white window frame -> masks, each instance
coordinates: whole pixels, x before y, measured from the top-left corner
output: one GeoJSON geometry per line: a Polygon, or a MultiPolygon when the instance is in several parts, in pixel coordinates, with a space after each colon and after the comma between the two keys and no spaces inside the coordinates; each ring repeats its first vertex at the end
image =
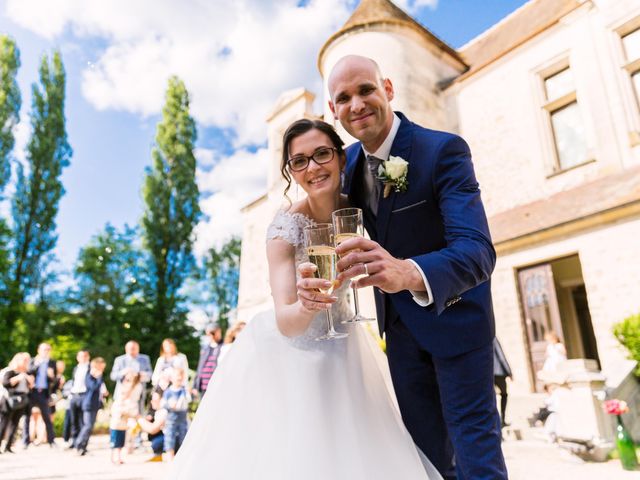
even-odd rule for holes
{"type": "Polygon", "coordinates": [[[640,90],[635,88],[632,78],[634,74],[640,74],[640,58],[632,59],[628,58],[624,45],[623,38],[628,35],[640,29],[640,16],[636,16],[613,29],[615,34],[621,73],[624,78],[623,85],[623,96],[626,104],[629,106],[631,119],[628,134],[631,147],[640,146],[640,90]]]}
{"type": "Polygon", "coordinates": [[[586,119],[582,113],[575,84],[573,90],[558,98],[551,100],[547,100],[547,95],[546,80],[553,76],[571,68],[568,53],[553,61],[534,72],[537,78],[537,89],[544,118],[544,135],[546,139],[547,147],[545,149],[547,153],[546,157],[551,159],[547,163],[547,178],[555,176],[593,162],[594,160],[592,157],[587,138],[584,139],[587,149],[587,156],[580,162],[569,167],[563,168],[560,161],[556,139],[556,135],[553,127],[552,120],[553,113],[569,106],[574,103],[577,105],[585,128],[586,129],[586,119]]]}

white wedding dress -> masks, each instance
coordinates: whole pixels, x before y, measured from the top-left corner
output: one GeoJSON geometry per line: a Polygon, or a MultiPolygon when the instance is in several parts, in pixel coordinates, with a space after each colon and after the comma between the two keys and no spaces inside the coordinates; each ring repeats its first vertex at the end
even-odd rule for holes
{"type": "MultiPolygon", "coordinates": [[[[337,330],[349,331],[348,338],[328,341],[315,341],[327,328],[324,312],[319,312],[304,335],[293,338],[284,337],[277,328],[273,312],[257,315],[244,329],[214,374],[184,441],[169,469],[167,478],[181,480],[212,478],[228,480],[341,480],[440,479],[438,472],[417,449],[403,424],[388,385],[388,369],[384,355],[368,332],[359,325],[346,327],[338,322],[352,315],[346,299],[347,284],[335,292],[339,299],[332,308],[337,330]]],[[[297,264],[305,259],[301,229],[313,221],[302,214],[291,214],[280,211],[268,229],[268,238],[283,238],[295,247],[297,264]]]]}

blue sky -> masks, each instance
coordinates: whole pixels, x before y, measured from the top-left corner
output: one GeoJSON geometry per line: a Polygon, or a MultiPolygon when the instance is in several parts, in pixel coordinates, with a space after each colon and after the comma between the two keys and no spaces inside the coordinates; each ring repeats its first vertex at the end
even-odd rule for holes
{"type": "MultiPolygon", "coordinates": [[[[240,207],[263,193],[266,176],[266,114],[283,91],[301,86],[320,93],[321,80],[315,66],[317,52],[328,36],[344,23],[357,3],[351,0],[295,1],[167,0],[0,0],[0,32],[10,34],[20,47],[22,64],[18,77],[23,95],[22,122],[18,129],[16,155],[20,160],[29,134],[28,118],[31,84],[36,81],[39,57],[55,48],[61,49],[67,73],[67,130],[74,155],[62,178],[67,192],[61,201],[58,219],[59,242],[56,252],[64,268],[71,268],[80,248],[108,222],[118,226],[138,223],[143,210],[141,190],[145,167],[149,165],[167,77],[174,72],[184,79],[192,95],[192,112],[199,125],[198,151],[199,171],[198,180],[203,195],[202,206],[209,219],[198,227],[198,252],[223,240],[241,228],[240,207]]],[[[462,46],[526,2],[522,0],[400,0],[396,3],[453,48],[462,46]]]]}

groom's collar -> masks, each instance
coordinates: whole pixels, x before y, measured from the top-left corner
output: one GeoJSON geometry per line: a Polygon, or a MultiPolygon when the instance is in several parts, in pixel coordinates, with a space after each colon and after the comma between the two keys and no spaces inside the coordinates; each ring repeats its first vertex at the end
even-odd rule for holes
{"type": "Polygon", "coordinates": [[[393,116],[393,122],[390,130],[387,136],[383,142],[378,149],[374,152],[368,152],[362,144],[362,149],[366,158],[369,154],[384,161],[388,160],[392,147],[393,143],[401,124],[401,121],[398,115],[394,111],[393,116]]]}

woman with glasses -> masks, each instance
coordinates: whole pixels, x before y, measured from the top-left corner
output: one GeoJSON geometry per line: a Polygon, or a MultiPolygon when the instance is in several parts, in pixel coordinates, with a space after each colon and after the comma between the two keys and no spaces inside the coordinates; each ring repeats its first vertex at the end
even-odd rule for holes
{"type": "Polygon", "coordinates": [[[285,196],[294,181],[306,194],[305,198],[287,205],[278,212],[267,230],[267,255],[274,310],[257,316],[248,324],[216,371],[203,398],[186,438],[169,471],[167,478],[198,479],[207,471],[223,479],[310,480],[386,480],[397,477],[406,480],[440,478],[428,461],[418,452],[402,422],[388,383],[388,368],[382,352],[364,329],[340,324],[353,316],[347,300],[349,284],[337,285],[320,278],[303,278],[303,273],[318,270],[308,260],[305,233],[331,223],[332,211],[349,206],[341,192],[341,177],[345,164],[343,142],[331,126],[323,121],[305,119],[294,122],[284,134],[281,172],[286,182],[285,196]],[[325,341],[327,331],[326,314],[330,308],[337,334],[325,341]]]}

